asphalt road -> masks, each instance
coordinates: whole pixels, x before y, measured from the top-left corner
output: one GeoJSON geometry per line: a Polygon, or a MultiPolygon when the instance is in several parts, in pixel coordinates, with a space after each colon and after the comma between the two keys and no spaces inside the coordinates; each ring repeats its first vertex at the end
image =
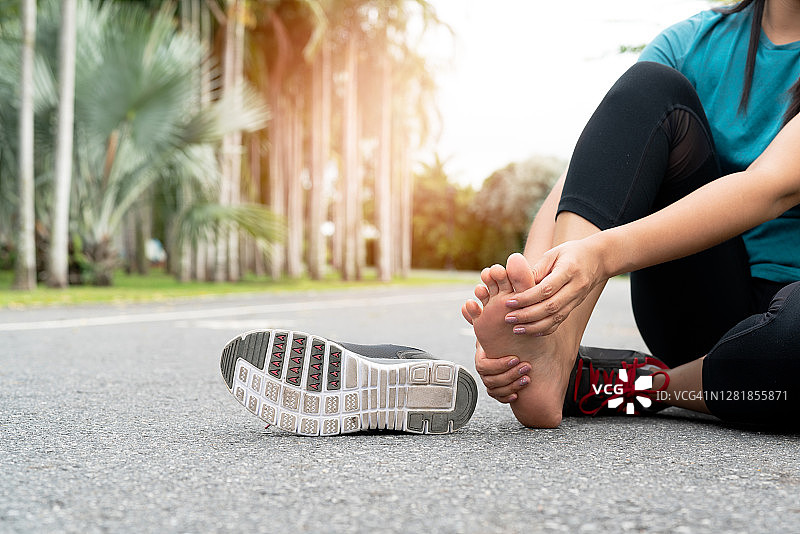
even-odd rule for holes
{"type": "MultiPolygon", "coordinates": [[[[236,297],[161,304],[0,311],[0,532],[525,532],[800,532],[800,471],[797,436],[754,432],[723,426],[712,418],[672,409],[652,418],[567,419],[558,430],[522,429],[507,408],[482,395],[471,423],[452,435],[359,434],[325,438],[304,438],[268,429],[230,396],[219,373],[219,351],[239,332],[260,327],[286,327],[359,343],[389,342],[413,345],[463,364],[471,363],[474,340],[459,314],[460,303],[470,294],[471,285],[444,285],[432,287],[236,297]]],[[[612,280],[584,339],[589,344],[643,349],[632,320],[624,280],[612,280]]]]}

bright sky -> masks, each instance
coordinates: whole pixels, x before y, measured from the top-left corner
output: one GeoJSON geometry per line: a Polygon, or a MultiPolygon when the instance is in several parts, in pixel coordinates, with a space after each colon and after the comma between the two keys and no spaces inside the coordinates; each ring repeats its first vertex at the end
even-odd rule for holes
{"type": "Polygon", "coordinates": [[[441,136],[434,148],[444,160],[450,158],[446,168],[452,178],[461,183],[478,185],[495,170],[535,155],[554,155],[567,160],[584,125],[610,86],[636,59],[636,54],[619,54],[620,45],[643,45],[668,26],[716,4],[706,0],[554,0],[431,0],[441,19],[454,29],[455,41],[438,36],[426,44],[442,63],[435,71],[439,85],[438,105],[443,121],[441,136]]]}

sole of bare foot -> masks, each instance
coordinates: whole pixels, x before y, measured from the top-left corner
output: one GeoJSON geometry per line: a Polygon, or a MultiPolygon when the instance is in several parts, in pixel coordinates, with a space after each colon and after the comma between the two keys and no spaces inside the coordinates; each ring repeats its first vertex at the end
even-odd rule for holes
{"type": "Polygon", "coordinates": [[[476,336],[488,357],[500,357],[514,355],[531,364],[531,384],[519,391],[517,400],[511,403],[512,410],[519,421],[527,426],[553,428],[561,423],[564,397],[578,348],[578,342],[569,342],[568,337],[555,334],[538,337],[514,334],[514,325],[506,323],[505,318],[508,312],[507,301],[517,292],[523,291],[535,285],[529,263],[520,253],[509,256],[506,269],[496,264],[482,273],[482,280],[486,285],[489,296],[482,310],[474,300],[471,305],[465,304],[462,312],[471,319],[476,336]]]}

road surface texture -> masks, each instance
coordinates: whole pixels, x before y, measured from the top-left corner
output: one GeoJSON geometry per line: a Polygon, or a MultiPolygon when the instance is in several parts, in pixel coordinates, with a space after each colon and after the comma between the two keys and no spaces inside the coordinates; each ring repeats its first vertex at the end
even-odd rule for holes
{"type": "MultiPolygon", "coordinates": [[[[361,289],[337,292],[247,296],[155,304],[0,310],[0,532],[456,532],[460,533],[603,532],[797,532],[800,528],[800,467],[797,435],[756,432],[723,426],[712,418],[674,409],[652,418],[617,417],[567,419],[558,430],[530,430],[519,426],[508,409],[482,393],[471,423],[452,435],[436,436],[378,433],[307,439],[266,428],[228,393],[219,371],[219,351],[238,333],[260,327],[292,328],[344,341],[367,343],[390,342],[412,345],[472,367],[474,339],[459,314],[460,303],[471,294],[471,283],[420,288],[361,289]]],[[[611,280],[584,340],[588,344],[644,349],[632,321],[625,279],[611,280]]]]}

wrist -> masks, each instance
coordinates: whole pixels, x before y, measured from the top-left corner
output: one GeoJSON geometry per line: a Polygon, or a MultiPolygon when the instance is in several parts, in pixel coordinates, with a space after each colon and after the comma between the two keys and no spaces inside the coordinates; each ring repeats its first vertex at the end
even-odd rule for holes
{"type": "Polygon", "coordinates": [[[618,248],[615,242],[615,237],[611,231],[607,230],[596,233],[584,239],[597,261],[597,274],[598,279],[604,281],[618,274],[618,248]]]}

